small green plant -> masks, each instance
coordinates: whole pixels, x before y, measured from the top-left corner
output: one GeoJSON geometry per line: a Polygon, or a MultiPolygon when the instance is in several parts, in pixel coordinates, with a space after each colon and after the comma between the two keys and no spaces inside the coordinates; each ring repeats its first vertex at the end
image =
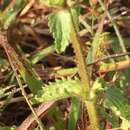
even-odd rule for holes
{"type": "MultiPolygon", "coordinates": [[[[71,104],[68,116],[67,126],[66,127],[59,109],[56,105],[50,105],[53,110],[50,109],[48,113],[51,117],[54,116],[58,122],[55,121],[53,125],[49,127],[49,130],[62,130],[75,130],[78,121],[82,113],[81,104],[83,104],[83,109],[85,106],[85,111],[89,118],[90,126],[92,130],[103,130],[107,129],[102,119],[109,124],[111,129],[115,129],[128,130],[130,127],[130,106],[129,101],[125,95],[125,86],[129,86],[129,79],[130,73],[129,66],[130,62],[126,46],[125,40],[121,35],[116,22],[112,17],[109,9],[107,6],[108,2],[105,3],[101,0],[96,1],[82,0],[40,0],[36,2],[36,3],[49,9],[48,19],[47,23],[51,34],[54,40],[52,45],[45,49],[45,48],[31,57],[32,58],[27,58],[19,46],[13,47],[9,41],[8,37],[2,33],[3,29],[5,32],[15,20],[20,11],[30,7],[26,0],[21,1],[15,1],[12,5],[10,9],[8,6],[8,4],[4,3],[9,9],[5,9],[1,10],[0,15],[1,32],[0,37],[1,45],[5,51],[14,74],[17,82],[25,99],[34,115],[39,127],[38,129],[42,130],[46,129],[45,124],[43,125],[37,114],[34,110],[32,106],[36,104],[49,102],[51,101],[56,102],[64,99],[71,98],[71,104]],[[71,44],[72,46],[76,60],[75,67],[71,68],[71,67],[62,69],[54,71],[49,71],[49,73],[54,74],[58,74],[62,75],[62,78],[56,78],[52,81],[47,82],[47,84],[43,82],[33,67],[33,65],[38,62],[49,54],[55,51],[59,55],[65,54],[66,50],[71,44]],[[110,32],[104,31],[104,26],[105,22],[112,24],[110,28],[114,28],[116,36],[110,32]],[[26,84],[33,95],[29,100],[27,97],[27,95],[24,89],[23,83],[26,84]],[[82,17],[87,9],[87,6],[91,7],[90,13],[87,18],[86,16],[82,17]],[[118,46],[123,53],[117,54],[116,49],[114,49],[118,46]],[[87,36],[88,40],[85,44],[82,39],[87,36]],[[71,77],[67,76],[75,73],[79,75],[71,77]],[[84,53],[84,43],[88,48],[84,53]],[[117,43],[117,39],[119,42],[119,46],[112,45],[117,43]],[[126,71],[116,71],[126,68],[126,71]],[[60,124],[64,128],[58,128],[60,124]],[[86,32],[83,35],[82,29],[86,32]],[[125,56],[121,60],[120,56],[125,56]],[[119,75],[120,80],[117,79],[119,75]],[[100,14],[98,19],[98,13],[100,14]],[[113,59],[117,57],[117,60],[113,59]],[[106,17],[108,18],[106,22],[106,17]],[[111,54],[112,51],[114,55],[111,54]],[[57,117],[60,115],[60,118],[57,117]]],[[[3,98],[6,94],[5,88],[0,92],[0,97],[3,98]]],[[[30,26],[33,28],[38,23],[34,23],[30,26]]],[[[34,34],[35,34],[35,31],[31,30],[34,34]]],[[[36,35],[33,36],[37,39],[36,35]]],[[[84,128],[86,130],[89,128],[84,128]]]]}

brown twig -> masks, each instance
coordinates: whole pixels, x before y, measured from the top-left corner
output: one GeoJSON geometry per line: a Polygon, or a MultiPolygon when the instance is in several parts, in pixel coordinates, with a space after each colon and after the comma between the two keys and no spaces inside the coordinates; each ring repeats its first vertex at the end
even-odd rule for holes
{"type": "Polygon", "coordinates": [[[123,52],[125,53],[120,53],[107,56],[94,60],[92,63],[88,64],[88,66],[93,65],[99,62],[111,59],[112,58],[122,57],[123,56],[130,55],[130,52],[123,52]]]}
{"type": "Polygon", "coordinates": [[[113,63],[106,66],[107,67],[102,68],[99,70],[99,74],[101,74],[108,73],[108,72],[120,70],[128,68],[130,65],[130,60],[127,60],[123,61],[117,62],[113,64],[113,63]]]}

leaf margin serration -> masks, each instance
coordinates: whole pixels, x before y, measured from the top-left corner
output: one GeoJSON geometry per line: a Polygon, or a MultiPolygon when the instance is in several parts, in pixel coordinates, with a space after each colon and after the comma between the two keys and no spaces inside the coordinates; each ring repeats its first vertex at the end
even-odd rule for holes
{"type": "Polygon", "coordinates": [[[73,79],[67,78],[64,78],[60,79],[56,79],[55,82],[50,82],[43,87],[41,91],[40,89],[37,94],[31,99],[32,103],[35,104],[42,102],[46,102],[54,100],[58,100],[63,99],[74,96],[80,96],[82,94],[82,90],[81,81],[77,78],[73,79]]]}

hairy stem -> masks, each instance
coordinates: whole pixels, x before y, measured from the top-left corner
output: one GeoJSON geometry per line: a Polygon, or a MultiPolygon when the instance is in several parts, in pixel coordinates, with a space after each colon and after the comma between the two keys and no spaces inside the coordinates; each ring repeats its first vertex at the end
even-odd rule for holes
{"type": "Polygon", "coordinates": [[[83,85],[83,96],[85,101],[85,105],[87,108],[90,121],[92,130],[100,130],[99,127],[99,123],[97,115],[96,106],[95,108],[95,103],[92,101],[88,101],[89,97],[88,97],[90,90],[91,84],[89,75],[87,70],[87,66],[85,62],[85,60],[83,56],[82,49],[80,45],[80,40],[78,35],[77,26],[74,21],[73,17],[73,13],[72,13],[71,9],[69,9],[71,16],[72,21],[71,36],[71,40],[75,53],[77,60],[78,64],[77,62],[77,65],[79,69],[79,74],[81,78],[81,80],[83,84],[82,87],[83,85]]]}

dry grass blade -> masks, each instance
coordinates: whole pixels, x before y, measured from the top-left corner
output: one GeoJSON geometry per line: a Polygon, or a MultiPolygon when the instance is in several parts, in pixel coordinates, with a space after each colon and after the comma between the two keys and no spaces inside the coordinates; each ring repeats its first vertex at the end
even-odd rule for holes
{"type": "Polygon", "coordinates": [[[27,4],[23,10],[21,11],[20,16],[21,16],[25,15],[28,11],[33,5],[35,2],[35,0],[29,0],[28,4],[27,4]]]}
{"type": "MultiPolygon", "coordinates": [[[[37,124],[33,115],[31,113],[31,115],[27,117],[24,121],[16,130],[30,130],[34,129],[37,125],[37,124]]],[[[48,109],[53,105],[54,105],[55,101],[50,101],[52,102],[43,103],[36,109],[35,110],[35,111],[39,118],[40,118],[44,117],[47,112],[48,109]]]]}

